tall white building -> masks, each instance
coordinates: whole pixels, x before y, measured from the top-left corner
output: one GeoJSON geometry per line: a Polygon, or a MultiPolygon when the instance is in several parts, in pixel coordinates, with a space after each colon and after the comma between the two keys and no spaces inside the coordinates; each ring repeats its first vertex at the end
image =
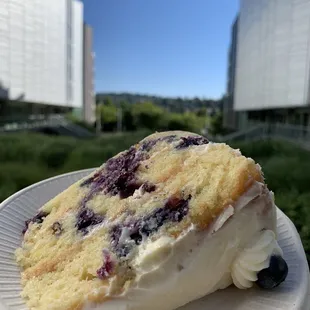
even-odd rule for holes
{"type": "Polygon", "coordinates": [[[238,25],[237,56],[235,75],[234,104],[234,110],[238,112],[238,119],[242,124],[249,119],[258,119],[262,121],[269,120],[279,122],[292,122],[306,125],[309,121],[310,87],[310,0],[241,0],[238,25]]]}
{"type": "Polygon", "coordinates": [[[72,33],[72,65],[73,63],[72,70],[72,96],[71,100],[72,106],[80,108],[83,104],[83,61],[84,63],[83,50],[84,41],[83,28],[84,24],[83,19],[83,4],[78,1],[73,1],[73,17],[72,26],[73,24],[72,33]]]}
{"type": "Polygon", "coordinates": [[[45,104],[62,107],[75,107],[82,108],[83,100],[83,4],[76,0],[0,0],[0,87],[6,91],[0,91],[0,96],[5,93],[10,100],[16,100],[27,102],[45,104]]]}

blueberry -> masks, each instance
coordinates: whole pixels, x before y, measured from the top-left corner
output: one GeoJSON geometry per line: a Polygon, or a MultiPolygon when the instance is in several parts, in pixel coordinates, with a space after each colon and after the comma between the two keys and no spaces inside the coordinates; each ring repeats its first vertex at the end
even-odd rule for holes
{"type": "Polygon", "coordinates": [[[63,231],[62,225],[58,222],[57,221],[53,223],[52,228],[53,234],[57,236],[61,235],[61,234],[63,231]]]}
{"type": "Polygon", "coordinates": [[[142,188],[144,191],[149,193],[154,191],[156,190],[156,186],[153,184],[149,182],[147,182],[143,184],[142,187],[142,188]]]}
{"type": "Polygon", "coordinates": [[[140,147],[141,150],[144,151],[149,152],[155,145],[158,141],[159,140],[150,140],[143,142],[143,143],[140,147]]]}
{"type": "Polygon", "coordinates": [[[34,223],[41,224],[46,216],[48,215],[48,213],[43,211],[40,211],[40,212],[33,217],[33,218],[26,221],[25,222],[25,226],[22,232],[24,235],[28,229],[30,223],[34,223]]]}
{"type": "Polygon", "coordinates": [[[161,141],[165,141],[165,142],[169,143],[173,142],[176,138],[176,135],[171,135],[163,137],[153,140],[148,140],[142,143],[140,147],[140,150],[148,152],[159,142],[161,141]]]}
{"type": "Polygon", "coordinates": [[[88,227],[93,226],[94,226],[103,222],[104,218],[102,215],[98,214],[97,214],[92,210],[88,208],[82,208],[77,215],[77,221],[75,226],[76,226],[79,231],[81,231],[86,234],[88,231],[88,227]]]}
{"type": "Polygon", "coordinates": [[[120,257],[125,257],[130,253],[132,249],[135,245],[139,245],[142,241],[142,235],[140,231],[139,230],[140,225],[141,225],[139,220],[134,220],[122,226],[118,224],[117,224],[110,229],[111,245],[115,253],[120,257]],[[134,242],[127,242],[123,243],[119,242],[122,232],[122,230],[126,228],[128,231],[129,235],[129,239],[133,241],[134,242]]]}
{"type": "Polygon", "coordinates": [[[175,135],[168,135],[170,136],[166,136],[162,138],[161,137],[162,141],[167,141],[165,142],[170,143],[176,140],[177,138],[177,136],[175,135]]]}
{"type": "Polygon", "coordinates": [[[112,246],[115,247],[118,245],[120,237],[121,237],[122,231],[122,227],[118,224],[116,225],[115,225],[111,228],[110,232],[111,242],[112,246]]]}
{"type": "Polygon", "coordinates": [[[110,277],[114,270],[115,264],[110,254],[107,250],[104,250],[103,253],[104,258],[104,262],[102,266],[97,270],[97,277],[102,280],[107,278],[110,277]]]}
{"type": "Polygon", "coordinates": [[[181,137],[181,141],[176,147],[176,149],[184,149],[189,147],[190,146],[196,146],[200,145],[207,144],[209,143],[208,139],[204,138],[206,137],[196,136],[190,136],[186,137],[181,137]]]}
{"type": "Polygon", "coordinates": [[[155,210],[141,218],[136,218],[121,224],[117,224],[112,227],[110,231],[111,243],[112,248],[119,257],[124,257],[129,254],[135,245],[140,245],[144,236],[147,237],[156,232],[167,222],[180,222],[189,213],[189,206],[188,206],[191,195],[187,199],[183,199],[172,196],[166,202],[164,206],[155,210]],[[124,228],[128,230],[128,242],[119,242],[124,228]]]}
{"type": "Polygon", "coordinates": [[[130,235],[130,239],[134,241],[136,245],[137,245],[141,244],[143,237],[140,231],[136,231],[131,234],[130,235]]]}
{"type": "Polygon", "coordinates": [[[273,255],[270,259],[269,267],[260,271],[257,275],[258,279],[255,283],[260,287],[266,289],[271,289],[276,287],[282,283],[286,278],[288,273],[288,268],[287,264],[284,259],[280,256],[273,255]]]}
{"type": "Polygon", "coordinates": [[[85,180],[80,186],[82,187],[86,186],[89,187],[89,191],[81,202],[82,207],[85,207],[88,201],[90,200],[96,195],[100,193],[113,195],[111,196],[119,195],[122,200],[133,195],[134,191],[140,187],[143,184],[136,179],[136,172],[139,167],[141,162],[148,158],[148,156],[146,152],[142,150],[138,151],[135,147],[131,147],[129,150],[119,155],[108,160],[104,168],[91,177],[85,180]]]}

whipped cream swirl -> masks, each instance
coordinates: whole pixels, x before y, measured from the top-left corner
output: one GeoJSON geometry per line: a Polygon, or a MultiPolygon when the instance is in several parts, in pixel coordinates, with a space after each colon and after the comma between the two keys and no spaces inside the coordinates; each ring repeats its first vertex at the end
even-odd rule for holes
{"type": "Polygon", "coordinates": [[[271,255],[274,254],[282,256],[283,254],[281,249],[277,243],[275,233],[271,230],[264,230],[257,234],[257,235],[247,247],[239,254],[235,260],[232,265],[231,274],[233,282],[237,288],[242,289],[246,289],[252,287],[254,282],[257,280],[257,272],[269,267],[269,263],[271,255]]]}

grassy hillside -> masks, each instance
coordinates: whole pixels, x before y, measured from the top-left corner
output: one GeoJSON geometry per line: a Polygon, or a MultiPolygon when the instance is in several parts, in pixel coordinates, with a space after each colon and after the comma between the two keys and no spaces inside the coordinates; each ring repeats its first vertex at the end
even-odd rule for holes
{"type": "MultiPolygon", "coordinates": [[[[125,149],[145,136],[148,132],[138,132],[134,133],[111,134],[88,141],[82,141],[71,138],[53,137],[31,134],[20,134],[0,135],[0,201],[17,191],[33,183],[58,174],[70,171],[98,166],[107,159],[120,151],[125,149]]],[[[307,255],[310,260],[310,213],[308,213],[310,197],[310,153],[288,143],[272,141],[263,141],[252,143],[239,143],[231,146],[241,149],[244,155],[252,157],[262,165],[268,187],[275,192],[277,205],[293,220],[302,238],[307,255]]]]}

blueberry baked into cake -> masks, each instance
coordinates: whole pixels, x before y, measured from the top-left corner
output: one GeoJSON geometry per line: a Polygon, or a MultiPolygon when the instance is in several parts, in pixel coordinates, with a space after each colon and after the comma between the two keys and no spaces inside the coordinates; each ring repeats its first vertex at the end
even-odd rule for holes
{"type": "Polygon", "coordinates": [[[191,301],[233,284],[241,289],[247,289],[255,284],[266,289],[275,287],[285,280],[288,270],[281,250],[276,240],[276,209],[272,192],[267,189],[260,167],[252,159],[242,156],[240,152],[222,143],[212,143],[205,138],[192,133],[176,131],[153,134],[127,150],[110,159],[93,173],[79,181],[44,205],[36,216],[26,222],[22,246],[16,252],[16,259],[22,270],[22,295],[29,309],[43,310],[48,309],[101,309],[138,310],[153,309],[170,310],[175,309],[191,301]]]}

